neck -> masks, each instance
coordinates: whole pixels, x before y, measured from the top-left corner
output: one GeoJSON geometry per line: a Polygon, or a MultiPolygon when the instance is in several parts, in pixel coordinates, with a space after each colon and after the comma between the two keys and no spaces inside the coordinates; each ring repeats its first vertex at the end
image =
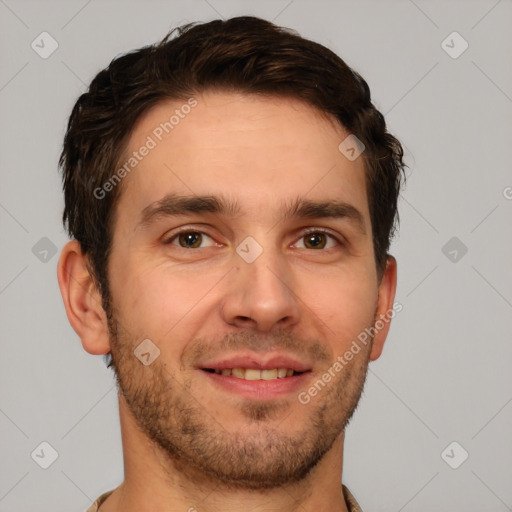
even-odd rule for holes
{"type": "Polygon", "coordinates": [[[193,512],[213,512],[237,510],[248,510],[258,512],[271,509],[282,512],[294,512],[298,510],[320,510],[328,512],[348,512],[341,485],[344,435],[340,435],[322,459],[302,481],[272,489],[258,490],[236,489],[210,477],[177,461],[171,459],[139,429],[124,402],[121,393],[119,399],[124,461],[125,478],[123,482],[101,506],[101,512],[112,512],[120,510],[124,512],[168,512],[178,510],[193,512]]]}

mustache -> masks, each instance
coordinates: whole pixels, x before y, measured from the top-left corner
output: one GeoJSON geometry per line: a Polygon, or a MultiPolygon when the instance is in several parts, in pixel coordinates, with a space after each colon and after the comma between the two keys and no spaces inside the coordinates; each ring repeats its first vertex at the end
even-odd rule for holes
{"type": "Polygon", "coordinates": [[[333,355],[326,345],[317,339],[306,339],[298,334],[283,330],[270,333],[258,333],[254,331],[241,331],[234,333],[228,333],[220,340],[214,343],[203,337],[194,339],[183,353],[182,362],[186,365],[194,365],[199,358],[206,357],[212,358],[237,351],[246,350],[257,352],[282,351],[301,359],[307,358],[313,362],[328,363],[332,360],[333,355]]]}

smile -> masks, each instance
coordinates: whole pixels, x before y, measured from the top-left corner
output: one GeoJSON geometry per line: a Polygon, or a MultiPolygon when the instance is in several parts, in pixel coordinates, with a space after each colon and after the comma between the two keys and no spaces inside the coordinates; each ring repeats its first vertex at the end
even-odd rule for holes
{"type": "Polygon", "coordinates": [[[301,374],[303,372],[298,372],[288,368],[263,369],[265,370],[250,368],[233,368],[217,369],[205,368],[204,371],[226,376],[232,376],[241,379],[253,381],[256,380],[267,380],[281,379],[301,374]]]}

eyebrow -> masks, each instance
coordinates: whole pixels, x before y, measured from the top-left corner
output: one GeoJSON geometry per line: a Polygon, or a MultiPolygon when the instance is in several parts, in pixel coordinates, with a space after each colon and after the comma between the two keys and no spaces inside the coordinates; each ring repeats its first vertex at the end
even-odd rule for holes
{"type": "MultiPolygon", "coordinates": [[[[241,209],[237,202],[222,196],[204,195],[206,196],[168,194],[161,199],[150,204],[142,210],[136,229],[144,229],[162,218],[186,215],[196,213],[209,213],[219,215],[235,217],[240,215],[241,209]]],[[[300,218],[306,218],[310,219],[321,218],[348,219],[362,234],[366,234],[364,216],[355,206],[340,200],[312,201],[300,197],[282,207],[278,215],[279,219],[300,218]]]]}

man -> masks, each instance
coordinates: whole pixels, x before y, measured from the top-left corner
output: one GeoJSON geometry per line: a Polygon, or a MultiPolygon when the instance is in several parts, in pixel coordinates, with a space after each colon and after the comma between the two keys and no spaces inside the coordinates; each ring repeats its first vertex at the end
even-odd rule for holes
{"type": "Polygon", "coordinates": [[[88,353],[108,355],[117,378],[125,473],[122,485],[100,497],[88,510],[109,512],[253,510],[355,511],[361,510],[347,488],[341,485],[344,432],[361,395],[369,361],[379,358],[395,310],[396,262],[387,252],[394,227],[403,168],[401,144],[387,132],[383,116],[373,107],[366,82],[328,49],[259,18],[243,17],[183,27],[157,44],[117,58],[95,77],[88,91],[79,98],[71,114],[60,163],[63,171],[65,200],[64,221],[73,240],[62,250],[57,274],[68,317],[88,353]]]}

